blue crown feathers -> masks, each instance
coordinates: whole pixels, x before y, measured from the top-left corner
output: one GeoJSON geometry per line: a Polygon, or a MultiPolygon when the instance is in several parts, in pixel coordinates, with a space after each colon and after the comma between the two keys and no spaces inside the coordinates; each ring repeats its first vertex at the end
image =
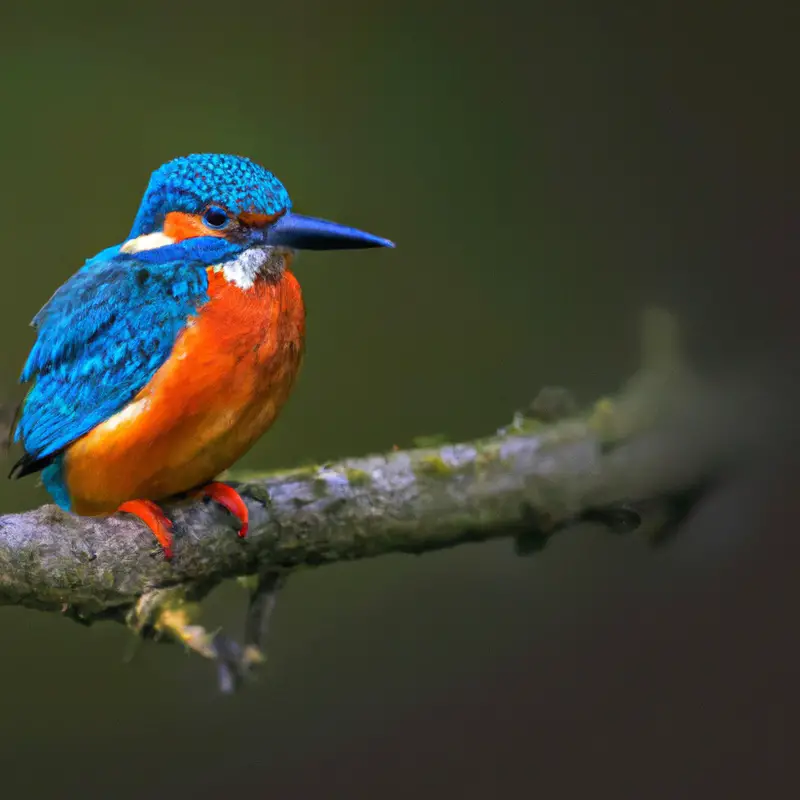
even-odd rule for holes
{"type": "Polygon", "coordinates": [[[128,239],[161,230],[167,211],[182,211],[188,213],[199,213],[211,202],[219,203],[234,214],[247,212],[270,215],[291,210],[291,200],[284,186],[272,173],[244,156],[213,154],[194,154],[169,161],[153,172],[128,239]]]}

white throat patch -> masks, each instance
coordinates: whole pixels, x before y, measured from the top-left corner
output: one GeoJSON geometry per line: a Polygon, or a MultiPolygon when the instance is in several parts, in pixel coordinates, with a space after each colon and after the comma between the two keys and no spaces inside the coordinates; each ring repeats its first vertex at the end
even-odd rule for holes
{"type": "Polygon", "coordinates": [[[221,272],[225,280],[246,291],[252,287],[259,276],[277,278],[284,269],[284,258],[288,251],[284,248],[271,246],[249,248],[241,253],[236,258],[211,267],[216,272],[221,272]]]}

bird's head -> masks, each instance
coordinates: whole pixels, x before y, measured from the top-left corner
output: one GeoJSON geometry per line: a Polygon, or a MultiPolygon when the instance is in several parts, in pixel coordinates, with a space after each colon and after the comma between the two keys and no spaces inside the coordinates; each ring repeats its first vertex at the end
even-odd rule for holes
{"type": "Polygon", "coordinates": [[[123,246],[124,252],[140,252],[172,247],[179,243],[191,244],[193,253],[206,254],[209,261],[239,256],[253,249],[265,254],[271,249],[351,249],[395,246],[390,241],[356,229],[325,220],[293,213],[290,197],[281,182],[269,171],[245,157],[220,154],[194,154],[167,162],[153,173],[142,200],[127,242],[123,246]]]}

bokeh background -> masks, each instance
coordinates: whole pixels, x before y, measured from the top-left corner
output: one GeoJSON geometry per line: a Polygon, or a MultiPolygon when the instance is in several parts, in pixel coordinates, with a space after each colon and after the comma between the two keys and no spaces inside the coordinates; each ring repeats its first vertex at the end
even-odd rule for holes
{"type": "MultiPolygon", "coordinates": [[[[798,230],[797,7],[729,3],[456,2],[452,0],[224,3],[59,3],[46,1],[5,7],[0,24],[0,238],[4,251],[0,380],[10,393],[33,338],[29,319],[86,257],[126,236],[151,170],[176,155],[208,150],[246,154],[273,170],[288,185],[297,210],[346,222],[395,239],[397,250],[305,255],[297,265],[309,308],[308,356],[297,390],[276,426],[242,463],[247,467],[273,467],[405,445],[417,434],[482,435],[503,424],[545,384],[566,384],[584,401],[616,388],[637,366],[639,313],[653,302],[678,312],[695,363],[709,370],[783,353],[786,375],[795,369],[798,230]]],[[[797,461],[789,447],[779,461],[704,501],[672,547],[654,552],[636,537],[620,538],[588,526],[559,537],[536,558],[517,558],[510,543],[497,542],[419,558],[397,556],[295,575],[278,601],[266,668],[257,684],[233,698],[217,695],[213,668],[176,648],[145,646],[126,664],[131,640],[119,626],[81,627],[52,615],[0,608],[0,793],[4,798],[49,797],[501,797],[531,796],[704,797],[797,797],[798,659],[793,608],[798,608],[797,461]]],[[[245,597],[227,585],[209,601],[208,619],[238,633],[245,597]]],[[[3,513],[47,502],[35,480],[0,484],[3,513]]]]}

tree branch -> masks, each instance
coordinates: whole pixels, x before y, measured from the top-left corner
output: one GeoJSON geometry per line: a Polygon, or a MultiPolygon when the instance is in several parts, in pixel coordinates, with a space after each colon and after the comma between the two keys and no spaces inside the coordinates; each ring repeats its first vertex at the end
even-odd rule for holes
{"type": "Polygon", "coordinates": [[[579,414],[566,394],[548,389],[508,427],[482,440],[457,444],[442,443],[272,473],[234,474],[227,478],[247,500],[251,526],[246,540],[237,539],[231,518],[214,503],[190,502],[166,507],[175,524],[175,558],[168,564],[154,547],[151,535],[135,518],[121,514],[106,518],[79,518],[50,505],[29,512],[0,516],[0,603],[62,612],[81,622],[113,618],[146,635],[164,633],[221,664],[222,684],[232,687],[249,667],[261,660],[261,637],[279,583],[292,568],[395,553],[415,553],[496,537],[517,537],[522,550],[541,545],[551,533],[577,520],[599,518],[611,524],[635,525],[640,503],[676,496],[703,485],[720,453],[717,439],[699,444],[697,437],[677,439],[669,424],[692,383],[675,357],[675,339],[669,317],[657,313],[647,317],[643,368],[616,398],[602,400],[579,414]],[[247,641],[244,648],[191,624],[193,606],[221,580],[250,575],[251,600],[247,641]]]}

